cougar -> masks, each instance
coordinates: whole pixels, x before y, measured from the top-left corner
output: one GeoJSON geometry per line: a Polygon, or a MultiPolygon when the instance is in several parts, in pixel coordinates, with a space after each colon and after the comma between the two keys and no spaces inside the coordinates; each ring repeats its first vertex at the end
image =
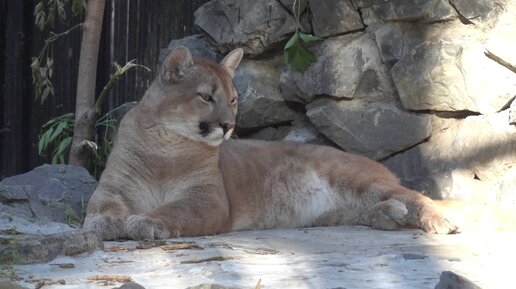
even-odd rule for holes
{"type": "Polygon", "coordinates": [[[417,227],[427,232],[443,234],[457,232],[458,227],[445,216],[438,204],[422,194],[402,186],[393,174],[378,162],[330,147],[297,143],[230,139],[234,129],[239,98],[231,80],[243,54],[242,48],[233,50],[219,64],[205,59],[193,57],[186,47],[178,47],[167,56],[161,70],[140,101],[121,121],[116,141],[96,190],[89,202],[84,227],[96,231],[105,241],[122,238],[137,239],[161,239],[176,236],[209,235],[239,230],[344,225],[363,225],[382,230],[395,230],[401,227],[417,227]]]}

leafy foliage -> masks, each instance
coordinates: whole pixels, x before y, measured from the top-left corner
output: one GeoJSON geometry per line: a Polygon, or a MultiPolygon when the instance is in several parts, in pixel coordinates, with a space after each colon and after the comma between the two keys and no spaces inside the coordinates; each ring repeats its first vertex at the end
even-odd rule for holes
{"type": "Polygon", "coordinates": [[[74,120],[74,113],[67,113],[50,120],[42,126],[43,133],[39,135],[38,148],[38,153],[43,156],[52,146],[52,164],[60,163],[64,163],[65,159],[64,157],[70,146],[72,141],[74,120]]]}
{"type": "MultiPolygon", "coordinates": [[[[51,80],[53,75],[53,42],[62,37],[69,34],[72,31],[81,26],[81,24],[79,24],[61,33],[49,32],[49,37],[45,40],[45,44],[40,53],[37,57],[32,57],[31,68],[36,99],[40,98],[42,104],[50,95],[54,95],[54,88],[51,80]]],[[[66,6],[70,0],[43,0],[35,6],[34,14],[36,26],[42,31],[48,26],[55,29],[55,20],[57,16],[61,21],[65,21],[67,17],[66,12],[66,6]]],[[[72,14],[75,16],[79,15],[86,10],[86,0],[72,0],[71,7],[72,14]]]]}
{"type": "Polygon", "coordinates": [[[284,55],[285,61],[288,66],[292,68],[292,67],[302,72],[306,71],[313,62],[316,62],[317,58],[313,53],[306,48],[306,45],[310,43],[323,40],[324,39],[314,36],[314,35],[301,32],[298,30],[303,30],[299,20],[300,14],[301,14],[299,1],[295,0],[293,3],[294,18],[295,18],[297,24],[296,31],[286,44],[284,48],[284,55]]]}
{"type": "Polygon", "coordinates": [[[306,71],[309,67],[311,63],[315,62],[317,60],[315,55],[303,46],[312,42],[323,40],[321,38],[308,34],[296,31],[290,40],[285,44],[284,51],[285,61],[289,66],[297,69],[302,72],[306,71]]]}
{"type": "MultiPolygon", "coordinates": [[[[67,17],[66,12],[66,6],[69,2],[69,0],[49,0],[45,1],[43,0],[36,5],[34,10],[35,22],[36,26],[41,30],[44,30],[46,26],[50,26],[51,28],[55,28],[56,13],[61,21],[65,21],[67,17]]],[[[86,10],[86,0],[72,0],[71,9],[73,15],[76,16],[86,10]]]]}

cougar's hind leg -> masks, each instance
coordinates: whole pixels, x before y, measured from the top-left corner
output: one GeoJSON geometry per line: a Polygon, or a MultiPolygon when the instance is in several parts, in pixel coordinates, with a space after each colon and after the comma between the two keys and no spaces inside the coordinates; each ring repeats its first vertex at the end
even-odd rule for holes
{"type": "Polygon", "coordinates": [[[418,192],[410,190],[399,185],[396,185],[386,191],[384,197],[388,200],[394,200],[402,203],[406,206],[407,212],[405,219],[407,225],[417,227],[427,232],[441,234],[459,233],[459,227],[446,217],[445,210],[439,206],[429,198],[418,192]]]}

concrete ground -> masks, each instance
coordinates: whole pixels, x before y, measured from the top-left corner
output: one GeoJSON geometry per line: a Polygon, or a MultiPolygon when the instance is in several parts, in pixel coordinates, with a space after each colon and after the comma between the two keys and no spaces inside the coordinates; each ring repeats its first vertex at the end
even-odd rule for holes
{"type": "Polygon", "coordinates": [[[474,229],[455,235],[430,235],[414,229],[406,229],[394,232],[380,231],[362,227],[329,227],[285,230],[245,231],[206,237],[171,239],[166,241],[166,246],[137,249],[138,243],[133,241],[119,242],[106,242],[104,251],[97,251],[91,254],[72,257],[59,257],[50,263],[15,266],[16,274],[22,278],[20,283],[30,289],[45,284],[44,289],[115,288],[121,285],[125,276],[149,289],[187,288],[201,284],[213,283],[240,288],[360,288],[433,289],[438,282],[441,271],[452,271],[469,279],[484,289],[512,288],[516,266],[516,232],[474,229]],[[95,278],[112,280],[90,280],[95,278]]]}

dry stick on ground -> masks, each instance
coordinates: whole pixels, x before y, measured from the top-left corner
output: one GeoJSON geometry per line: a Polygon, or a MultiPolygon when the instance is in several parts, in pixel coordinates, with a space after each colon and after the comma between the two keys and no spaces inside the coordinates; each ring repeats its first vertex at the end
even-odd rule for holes
{"type": "Polygon", "coordinates": [[[89,0],[85,20],[82,26],[83,32],[80,55],[77,88],[75,119],[74,135],[70,153],[69,163],[75,165],[87,167],[90,156],[92,155],[90,145],[94,135],[96,114],[95,109],[95,91],[97,64],[103,17],[104,14],[105,0],[89,0]]]}
{"type": "Polygon", "coordinates": [[[126,275],[96,275],[89,277],[88,280],[99,281],[103,281],[116,282],[125,283],[130,282],[132,281],[131,277],[130,277],[126,275]]]}

